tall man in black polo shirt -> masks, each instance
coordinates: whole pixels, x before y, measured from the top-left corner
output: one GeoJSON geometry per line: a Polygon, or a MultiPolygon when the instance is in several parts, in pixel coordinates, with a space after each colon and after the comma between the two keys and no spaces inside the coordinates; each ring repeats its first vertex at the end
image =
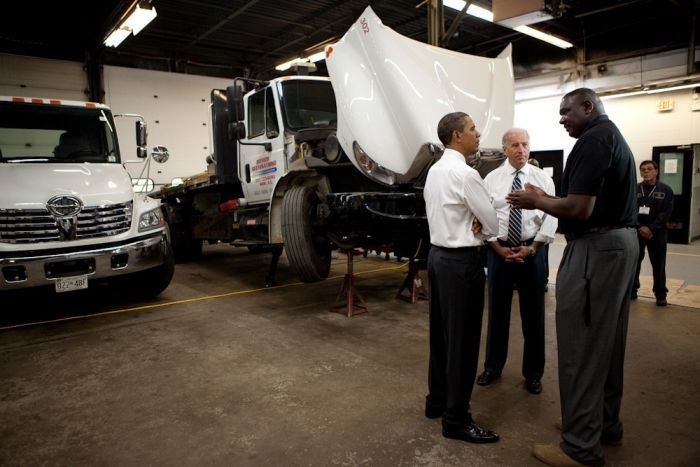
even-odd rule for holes
{"type": "Polygon", "coordinates": [[[653,273],[653,291],[655,295],[657,306],[667,306],[666,298],[667,294],[665,267],[667,247],[667,223],[673,211],[673,192],[671,188],[658,180],[658,166],[656,162],[649,160],[645,160],[640,165],[640,171],[643,181],[637,185],[639,259],[636,272],[634,290],[632,294],[633,299],[637,299],[637,290],[640,286],[639,276],[646,246],[648,250],[653,273]]]}
{"type": "Polygon", "coordinates": [[[548,465],[604,465],[601,443],[618,444],[622,442],[623,428],[619,416],[622,396],[624,359],[630,298],[638,253],[635,224],[637,211],[635,190],[636,186],[635,162],[630,149],[617,127],[608,119],[599,96],[591,89],[581,88],[564,95],[560,105],[560,121],[570,136],[578,139],[569,155],[562,179],[562,198],[555,198],[528,184],[525,190],[511,193],[507,199],[513,206],[528,209],[539,209],[559,218],[559,225],[567,240],[557,276],[556,297],[557,303],[556,314],[559,378],[562,419],[562,442],[558,445],[535,445],[532,455],[548,465]]]}

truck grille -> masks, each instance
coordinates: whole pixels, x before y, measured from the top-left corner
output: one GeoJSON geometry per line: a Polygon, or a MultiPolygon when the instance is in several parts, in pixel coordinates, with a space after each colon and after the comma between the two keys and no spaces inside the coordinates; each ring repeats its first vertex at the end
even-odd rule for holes
{"type": "MultiPolygon", "coordinates": [[[[61,241],[68,240],[58,222],[46,209],[30,209],[26,210],[8,209],[0,209],[0,242],[7,243],[31,243],[61,241]]],[[[132,213],[132,202],[104,206],[83,207],[77,217],[75,240],[98,237],[108,237],[128,231],[131,227],[132,213]]]]}

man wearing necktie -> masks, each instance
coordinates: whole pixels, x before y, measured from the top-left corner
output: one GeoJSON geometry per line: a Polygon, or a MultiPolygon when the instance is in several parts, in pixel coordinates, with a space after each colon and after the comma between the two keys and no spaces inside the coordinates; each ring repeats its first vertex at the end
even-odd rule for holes
{"type": "Polygon", "coordinates": [[[503,165],[489,173],[484,180],[487,189],[493,200],[499,221],[499,230],[497,235],[488,239],[490,247],[487,254],[489,314],[485,366],[484,372],[477,379],[478,385],[488,385],[499,378],[507,359],[512,298],[514,287],[518,290],[524,345],[522,369],[526,389],[533,394],[539,394],[542,390],[541,379],[545,365],[544,301],[547,257],[544,246],[554,240],[557,227],[557,219],[539,210],[524,210],[510,207],[505,198],[510,192],[522,189],[525,182],[538,186],[551,195],[555,194],[553,179],[538,168],[528,163],[530,151],[528,131],[514,127],[503,135],[503,150],[507,158],[503,165]]]}

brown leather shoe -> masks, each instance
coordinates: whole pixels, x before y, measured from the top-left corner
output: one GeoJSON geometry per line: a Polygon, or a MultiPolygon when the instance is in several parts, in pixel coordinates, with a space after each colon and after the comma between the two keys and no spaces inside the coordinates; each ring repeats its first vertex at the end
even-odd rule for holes
{"type": "MultiPolygon", "coordinates": [[[[623,435],[615,436],[615,437],[607,435],[604,432],[601,436],[601,444],[608,446],[617,447],[622,446],[623,442],[623,435]]],[[[562,424],[561,420],[555,421],[555,427],[560,433],[562,430],[562,424]]]]}
{"type": "Polygon", "coordinates": [[[545,445],[537,444],[539,445],[534,445],[532,453],[535,458],[550,466],[557,467],[582,467],[584,464],[579,463],[565,453],[559,445],[553,444],[545,445]]]}

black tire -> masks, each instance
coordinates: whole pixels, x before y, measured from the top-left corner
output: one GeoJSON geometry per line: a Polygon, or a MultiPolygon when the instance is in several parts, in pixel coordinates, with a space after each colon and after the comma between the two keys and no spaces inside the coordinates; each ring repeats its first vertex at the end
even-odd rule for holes
{"type": "Polygon", "coordinates": [[[169,241],[166,244],[166,253],[164,261],[162,265],[124,277],[123,285],[125,293],[135,295],[139,297],[148,298],[154,297],[158,295],[166,289],[170,283],[174,275],[175,261],[172,247],[169,241]]]}
{"type": "Polygon", "coordinates": [[[283,199],[282,220],[282,231],[286,255],[292,269],[303,282],[316,282],[324,279],[329,276],[331,257],[331,244],[323,233],[314,228],[316,220],[316,206],[321,202],[313,187],[296,186],[286,192],[283,199]]]}

